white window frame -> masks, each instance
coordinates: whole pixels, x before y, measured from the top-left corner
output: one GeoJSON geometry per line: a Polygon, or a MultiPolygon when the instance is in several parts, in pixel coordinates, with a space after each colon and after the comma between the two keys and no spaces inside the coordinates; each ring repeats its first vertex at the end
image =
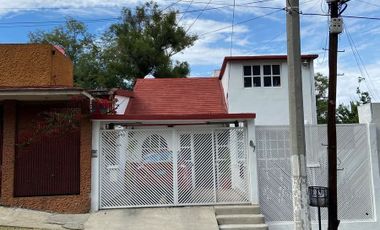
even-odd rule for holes
{"type": "Polygon", "coordinates": [[[277,63],[266,63],[262,64],[252,64],[242,65],[243,84],[243,88],[280,88],[282,87],[282,83],[281,64],[277,63]],[[254,75],[253,72],[253,66],[260,66],[260,75],[254,75]],[[251,75],[245,75],[244,73],[244,69],[247,65],[251,67],[251,75]],[[264,66],[270,66],[271,70],[271,74],[269,75],[265,75],[264,72],[264,66]],[[271,85],[270,86],[266,86],[264,85],[265,81],[264,82],[265,77],[270,77],[271,81],[271,85]],[[254,80],[252,80],[256,77],[260,77],[260,86],[255,86],[254,84],[254,80]],[[273,86],[274,78],[278,76],[280,80],[280,84],[277,86],[273,86]],[[245,84],[245,78],[250,78],[251,80],[251,86],[246,87],[245,84]],[[279,74],[273,74],[273,66],[279,66],[279,74]]]}

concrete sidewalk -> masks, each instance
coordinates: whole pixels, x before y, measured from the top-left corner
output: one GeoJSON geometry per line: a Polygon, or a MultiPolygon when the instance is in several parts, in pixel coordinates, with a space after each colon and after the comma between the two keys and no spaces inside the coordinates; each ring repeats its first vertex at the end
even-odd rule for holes
{"type": "Polygon", "coordinates": [[[17,208],[0,207],[0,230],[5,229],[70,229],[119,230],[203,230],[218,230],[218,225],[216,221],[213,207],[153,208],[125,209],[118,209],[102,211],[88,214],[57,214],[17,208]]]}

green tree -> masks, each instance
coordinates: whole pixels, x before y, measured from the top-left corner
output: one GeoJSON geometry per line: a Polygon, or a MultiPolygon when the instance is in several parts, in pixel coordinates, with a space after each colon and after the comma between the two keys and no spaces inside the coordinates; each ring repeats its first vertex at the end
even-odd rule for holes
{"type": "Polygon", "coordinates": [[[136,7],[135,11],[125,7],[122,12],[122,21],[112,25],[107,33],[110,44],[114,46],[108,47],[114,51],[116,60],[112,64],[112,69],[120,78],[133,80],[137,78],[142,78],[147,75],[150,74],[157,78],[160,77],[186,77],[190,70],[187,62],[173,62],[172,57],[186,48],[192,46],[197,37],[193,35],[188,35],[183,27],[177,25],[176,21],[177,11],[164,12],[160,10],[157,4],[153,2],[149,2],[136,7]]]}
{"type": "Polygon", "coordinates": [[[328,94],[327,96],[328,88],[328,78],[320,73],[315,74],[315,86],[316,96],[317,120],[318,124],[326,124],[327,122],[328,99],[327,101],[328,94]]]}
{"type": "Polygon", "coordinates": [[[29,33],[29,41],[32,43],[46,43],[56,45],[63,47],[68,55],[72,60],[75,65],[86,51],[90,49],[94,46],[94,36],[88,32],[85,24],[74,19],[69,17],[67,17],[64,25],[58,26],[49,32],[40,30],[33,32],[29,33]]]}
{"type": "MultiPolygon", "coordinates": [[[[358,99],[353,101],[350,101],[350,105],[341,104],[340,103],[336,110],[336,115],[337,123],[358,123],[359,121],[358,110],[358,106],[364,104],[371,102],[371,98],[369,95],[369,93],[360,89],[360,83],[365,79],[360,77],[358,79],[359,86],[357,88],[356,92],[358,99]]],[[[320,73],[317,73],[315,77],[316,100],[317,110],[317,118],[318,124],[327,124],[328,97],[328,78],[320,73]]]]}
{"type": "Polygon", "coordinates": [[[98,47],[96,45],[94,41],[94,34],[89,33],[85,24],[72,18],[67,17],[64,25],[58,26],[49,31],[38,30],[34,32],[29,33],[29,42],[34,43],[43,43],[56,45],[64,48],[66,54],[70,57],[73,62],[74,68],[74,81],[76,86],[80,86],[86,88],[97,87],[98,85],[93,80],[99,73],[97,54],[98,47]]]}
{"type": "Polygon", "coordinates": [[[155,77],[186,77],[190,71],[189,63],[185,62],[173,61],[172,57],[186,48],[192,46],[197,37],[193,35],[188,35],[183,27],[178,26],[176,22],[177,12],[175,11],[164,12],[160,10],[157,4],[153,2],[149,2],[139,6],[134,10],[125,7],[122,11],[122,18],[121,22],[113,24],[109,28],[100,38],[96,39],[94,35],[88,32],[86,25],[83,23],[71,18],[67,18],[65,24],[57,27],[50,31],[39,31],[29,33],[29,40],[33,43],[49,43],[63,47],[74,63],[74,81],[76,86],[87,88],[111,88],[115,87],[130,88],[136,78],[142,78],[149,74],[155,77]]]}
{"type": "Polygon", "coordinates": [[[358,105],[359,105],[358,101],[350,101],[350,105],[339,104],[339,105],[336,110],[337,122],[338,123],[349,123],[347,124],[353,123],[357,123],[359,122],[358,109],[358,105]]]}

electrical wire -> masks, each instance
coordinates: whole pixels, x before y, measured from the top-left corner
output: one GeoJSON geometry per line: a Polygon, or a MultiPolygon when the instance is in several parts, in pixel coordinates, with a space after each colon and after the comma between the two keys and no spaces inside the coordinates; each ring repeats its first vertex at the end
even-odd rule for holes
{"type": "Polygon", "coordinates": [[[230,56],[232,56],[233,42],[234,27],[235,15],[235,8],[236,0],[232,1],[234,2],[234,6],[232,12],[231,30],[230,47],[230,56]]]}
{"type": "MultiPolygon", "coordinates": [[[[268,40],[263,43],[259,43],[261,47],[260,48],[262,47],[265,47],[267,44],[272,43],[272,42],[286,33],[286,31],[281,31],[281,32],[277,34],[269,40],[268,40]]],[[[259,48],[256,48],[252,50],[250,51],[253,52],[259,49],[259,48]]]]}
{"type": "Polygon", "coordinates": [[[179,0],[169,5],[162,10],[163,11],[164,11],[179,3],[183,0],[179,0]]]}
{"type": "MultiPolygon", "coordinates": [[[[61,24],[67,22],[64,20],[55,20],[53,21],[29,21],[9,22],[0,22],[0,28],[11,28],[28,27],[49,26],[61,24]],[[30,24],[35,24],[33,25],[30,24]]],[[[229,5],[225,5],[223,6],[204,9],[192,10],[188,10],[177,12],[179,14],[194,13],[201,12],[218,9],[229,7],[231,6],[229,5]]],[[[81,20],[83,22],[93,23],[94,22],[121,20],[121,17],[114,17],[112,18],[93,19],[89,19],[81,20]]],[[[254,4],[252,3],[262,2],[260,1],[254,1],[256,2],[251,2],[242,4],[241,6],[248,6],[248,4],[254,4]]]]}
{"type": "Polygon", "coordinates": [[[194,25],[197,21],[199,18],[204,12],[207,8],[211,2],[213,0],[209,0],[208,4],[204,7],[204,9],[200,12],[196,18],[188,28],[185,32],[187,33],[194,25]]]}
{"type": "MultiPolygon", "coordinates": [[[[0,7],[0,9],[5,10],[23,10],[27,11],[36,10],[65,10],[74,9],[72,10],[79,9],[90,9],[94,8],[94,9],[98,8],[99,9],[116,8],[120,8],[120,6],[115,5],[113,6],[93,6],[87,7],[89,6],[65,7],[0,7]]],[[[250,5],[257,3],[262,3],[266,2],[275,1],[276,0],[259,0],[257,1],[239,4],[236,4],[236,7],[247,7],[266,8],[270,8],[275,9],[279,7],[253,6],[250,5]]],[[[178,0],[170,5],[163,9],[163,11],[181,2],[186,3],[191,2],[191,0],[178,0]]],[[[211,4],[212,5],[227,6],[233,6],[233,4],[229,4],[216,2],[211,4]]],[[[194,3],[199,4],[206,4],[207,6],[207,2],[197,1],[193,0],[193,5],[195,4],[194,3]]]]}
{"type": "MultiPolygon", "coordinates": [[[[379,20],[380,22],[380,17],[371,17],[365,16],[349,15],[341,15],[341,17],[345,18],[362,19],[375,20],[379,20]]],[[[328,17],[331,15],[329,14],[312,13],[308,13],[300,12],[301,15],[310,16],[324,16],[328,17]]]]}
{"type": "MultiPolygon", "coordinates": [[[[51,26],[62,25],[60,24],[67,22],[64,20],[57,21],[59,20],[55,21],[35,21],[17,22],[9,23],[3,22],[5,23],[0,23],[0,28],[23,28],[36,27],[47,26],[51,26]]],[[[81,20],[81,22],[90,23],[96,23],[105,22],[116,21],[121,19],[121,17],[116,17],[114,18],[92,19],[85,20],[81,20]]]]}
{"type": "Polygon", "coordinates": [[[356,0],[356,1],[364,3],[370,5],[378,7],[380,7],[380,5],[378,4],[373,3],[361,0],[356,0]]]}
{"type": "Polygon", "coordinates": [[[362,76],[365,76],[365,79],[369,79],[368,80],[369,82],[366,80],[365,81],[368,90],[374,99],[378,100],[379,98],[376,92],[375,88],[371,87],[373,86],[373,83],[371,77],[368,72],[366,68],[359,52],[354,41],[353,40],[347,27],[345,25],[345,33],[351,49],[354,56],[355,61],[359,70],[362,76]]]}
{"type": "MultiPolygon", "coordinates": [[[[257,0],[257,1],[245,3],[239,4],[235,4],[237,6],[241,6],[248,5],[256,3],[265,3],[275,1],[277,0],[257,0]]],[[[210,5],[216,5],[229,6],[233,6],[234,4],[229,4],[221,2],[214,2],[210,5]]],[[[192,0],[193,4],[206,4],[207,6],[208,2],[206,1],[193,1],[192,0]]],[[[191,0],[182,0],[183,3],[190,2],[191,2],[191,0]]]]}
{"type": "MultiPolygon", "coordinates": [[[[327,47],[328,41],[329,31],[327,30],[325,34],[325,36],[323,48],[322,48],[324,52],[323,53],[322,61],[319,62],[319,64],[323,64],[325,63],[328,49],[327,47]]],[[[327,28],[329,25],[329,20],[327,17],[327,28]]]]}
{"type": "MultiPolygon", "coordinates": [[[[284,8],[281,8],[281,9],[273,11],[269,13],[252,18],[235,23],[234,22],[234,26],[246,23],[254,20],[268,16],[279,12],[284,10],[284,8]]],[[[232,26],[225,26],[227,27],[223,27],[212,31],[206,32],[202,34],[198,35],[201,36],[199,37],[204,36],[208,34],[216,32],[230,28],[232,26]]]]}
{"type": "MultiPolygon", "coordinates": [[[[192,4],[194,0],[192,0],[189,4],[185,11],[188,11],[192,4]]],[[[186,13],[183,13],[177,23],[177,24],[182,20],[186,13]]]]}

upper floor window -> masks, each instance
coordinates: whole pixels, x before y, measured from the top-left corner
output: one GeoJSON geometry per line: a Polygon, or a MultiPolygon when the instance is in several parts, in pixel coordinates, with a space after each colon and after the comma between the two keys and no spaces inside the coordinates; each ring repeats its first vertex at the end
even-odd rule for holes
{"type": "Polygon", "coordinates": [[[281,82],[280,65],[249,65],[243,67],[244,86],[245,88],[256,87],[279,87],[281,86],[281,82]]]}

